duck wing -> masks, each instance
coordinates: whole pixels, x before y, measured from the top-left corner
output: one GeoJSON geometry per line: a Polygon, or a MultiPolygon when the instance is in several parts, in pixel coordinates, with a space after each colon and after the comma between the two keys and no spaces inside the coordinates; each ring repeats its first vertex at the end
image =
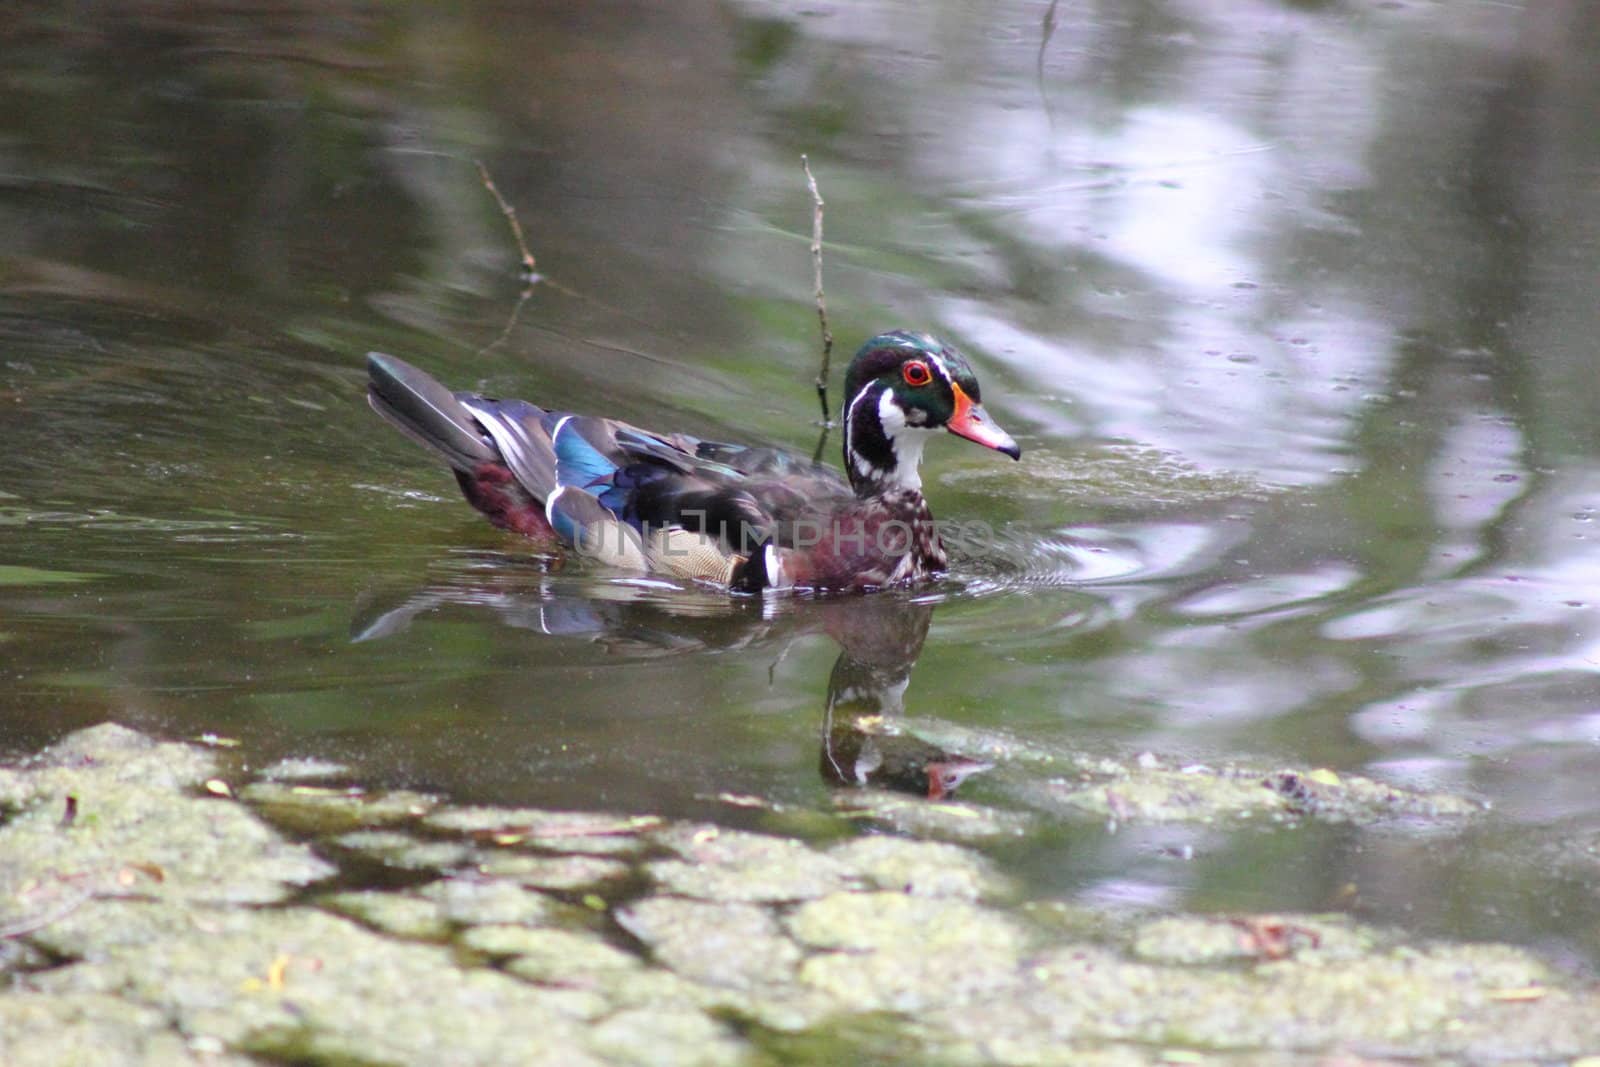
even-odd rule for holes
{"type": "Polygon", "coordinates": [[[794,523],[804,515],[821,513],[854,496],[847,482],[839,475],[789,451],[708,441],[684,434],[657,434],[618,420],[541,409],[526,402],[459,398],[495,441],[512,472],[533,495],[547,501],[560,489],[578,490],[598,501],[608,513],[646,538],[661,531],[683,529],[712,539],[725,551],[747,556],[770,537],[785,545],[792,541],[794,523]]]}
{"type": "Polygon", "coordinates": [[[631,566],[654,554],[690,551],[696,578],[716,561],[751,553],[768,539],[790,544],[794,522],[804,514],[821,512],[853,495],[843,477],[791,452],[703,440],[686,434],[657,434],[618,420],[550,410],[524,400],[504,400],[449,390],[430,376],[396,358],[375,353],[369,356],[371,406],[392,423],[445,460],[455,470],[469,499],[482,509],[490,499],[502,524],[521,530],[530,521],[505,522],[505,515],[542,507],[550,528],[564,543],[583,549],[604,541],[607,562],[631,566]],[[507,499],[510,488],[525,505],[507,499]],[[695,535],[687,544],[679,531],[695,535]]]}

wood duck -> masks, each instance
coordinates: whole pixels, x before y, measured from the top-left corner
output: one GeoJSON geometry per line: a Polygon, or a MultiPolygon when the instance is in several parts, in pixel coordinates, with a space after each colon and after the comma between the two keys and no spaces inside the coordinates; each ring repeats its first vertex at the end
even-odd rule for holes
{"type": "Polygon", "coordinates": [[[860,591],[918,583],[944,572],[947,558],[922,492],[918,467],[926,440],[942,429],[1018,459],[1021,449],[984,411],[976,376],[961,353],[926,334],[897,331],[874,336],[856,353],[846,374],[843,424],[845,477],[783,450],[718,443],[680,434],[656,434],[619,421],[544,409],[531,403],[452,392],[430,376],[393,356],[369,352],[369,402],[377,413],[448,463],[468,501],[496,525],[552,545],[559,544],[615,567],[721,584],[748,594],[771,588],[860,591]]]}

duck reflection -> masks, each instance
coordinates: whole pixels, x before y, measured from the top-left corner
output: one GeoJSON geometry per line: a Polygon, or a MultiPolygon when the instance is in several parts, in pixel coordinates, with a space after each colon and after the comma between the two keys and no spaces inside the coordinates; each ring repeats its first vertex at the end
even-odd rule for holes
{"type": "Polygon", "coordinates": [[[903,713],[905,693],[930,625],[935,605],[876,596],[825,605],[824,630],[842,646],[829,678],[819,768],[824,780],[844,786],[872,786],[944,799],[966,779],[991,765],[940,749],[918,738],[884,729],[886,721],[903,713]]]}
{"type": "Polygon", "coordinates": [[[638,657],[728,651],[765,644],[786,648],[793,639],[821,630],[841,648],[829,676],[822,719],[819,771],[825,781],[841,787],[875,787],[942,799],[990,764],[949,751],[894,729],[894,720],[904,714],[904,697],[928,633],[936,604],[892,594],[832,599],[772,601],[698,590],[652,579],[603,581],[506,567],[502,556],[465,557],[465,570],[450,579],[398,596],[375,597],[358,606],[350,637],[357,642],[382,639],[404,631],[421,615],[489,612],[506,626],[537,631],[556,639],[589,641],[617,654],[638,657]]]}

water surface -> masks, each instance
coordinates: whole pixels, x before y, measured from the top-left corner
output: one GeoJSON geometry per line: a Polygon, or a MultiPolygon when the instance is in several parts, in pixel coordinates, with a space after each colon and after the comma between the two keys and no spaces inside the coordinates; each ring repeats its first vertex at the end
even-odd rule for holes
{"type": "MultiPolygon", "coordinates": [[[[366,778],[475,800],[752,819],[717,795],[750,794],[803,810],[830,806],[828,722],[840,671],[889,710],[1079,751],[1332,769],[1483,798],[1493,814],[1467,832],[1087,828],[1055,821],[995,854],[1037,894],[1205,910],[1343,908],[1422,932],[1519,940],[1583,965],[1600,954],[1600,911],[1573,856],[1600,837],[1600,626],[1600,454],[1594,364],[1600,42],[1594,4],[883,3],[323,9],[107,7],[87,21],[35,7],[0,15],[0,435],[0,742],[13,755],[107,717],[170,736],[235,736],[264,762],[286,753],[347,760],[366,778]],[[455,385],[702,434],[812,448],[816,338],[801,152],[809,154],[827,201],[827,301],[842,354],[886,327],[933,330],[971,355],[990,407],[1027,453],[1016,466],[951,439],[929,447],[925,475],[937,514],[992,523],[996,544],[959,557],[948,584],[870,602],[745,601],[559,566],[480,523],[432,461],[365,410],[362,353],[392,350],[455,385]],[[516,207],[543,279],[525,290],[505,222],[478,179],[477,158],[516,207]]],[[[970,778],[963,798],[1025,810],[1029,784],[1003,767],[970,778]]]]}

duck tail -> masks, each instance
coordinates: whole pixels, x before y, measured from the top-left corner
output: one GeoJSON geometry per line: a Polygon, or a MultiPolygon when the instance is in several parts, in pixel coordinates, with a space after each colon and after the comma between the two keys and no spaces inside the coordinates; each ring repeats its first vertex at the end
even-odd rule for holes
{"type": "Polygon", "coordinates": [[[456,471],[470,473],[482,464],[499,459],[499,450],[485,435],[479,423],[454,394],[428,374],[395,357],[371,351],[366,359],[369,374],[368,401],[373,410],[411,439],[443,458],[456,471]]]}

